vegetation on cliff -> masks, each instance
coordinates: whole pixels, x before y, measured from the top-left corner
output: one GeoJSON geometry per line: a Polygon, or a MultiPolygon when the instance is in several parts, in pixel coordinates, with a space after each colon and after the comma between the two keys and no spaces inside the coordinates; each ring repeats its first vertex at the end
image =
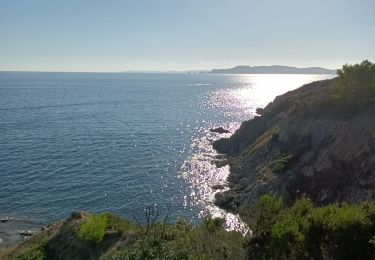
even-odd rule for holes
{"type": "Polygon", "coordinates": [[[362,109],[366,107],[371,104],[375,104],[375,64],[366,60],[361,63],[353,65],[344,65],[342,69],[338,71],[338,79],[334,83],[332,89],[332,96],[334,100],[344,105],[349,106],[356,109],[362,109]]]}
{"type": "Polygon", "coordinates": [[[156,219],[155,211],[147,215],[144,224],[129,221],[111,213],[106,213],[98,215],[92,215],[85,213],[74,213],[66,221],[54,224],[21,245],[0,252],[0,259],[38,260],[47,259],[168,259],[246,259],[246,253],[243,236],[239,233],[226,231],[223,226],[224,221],[220,219],[206,219],[200,224],[195,226],[189,221],[180,219],[173,223],[167,223],[165,219],[161,220],[156,219]]]}
{"type": "Polygon", "coordinates": [[[207,219],[197,226],[186,220],[178,220],[170,224],[166,217],[160,220],[159,212],[153,207],[145,208],[144,221],[130,221],[110,213],[95,215],[84,213],[74,213],[67,220],[53,224],[20,245],[3,250],[0,254],[0,259],[171,259],[373,259],[375,254],[375,206],[373,202],[375,198],[375,121],[375,64],[365,61],[360,64],[343,66],[335,79],[311,83],[278,97],[264,109],[258,110],[261,115],[243,123],[239,129],[229,138],[217,140],[214,144],[214,148],[227,155],[227,161],[231,169],[229,180],[231,190],[216,195],[218,205],[232,211],[238,212],[253,232],[243,236],[239,233],[225,231],[222,219],[207,219]]]}
{"type": "Polygon", "coordinates": [[[247,251],[251,259],[372,259],[375,254],[375,203],[364,202],[357,204],[332,204],[321,207],[315,207],[309,199],[303,198],[299,199],[290,208],[284,208],[282,200],[278,197],[268,195],[264,195],[253,209],[248,220],[254,231],[254,235],[247,243],[247,251]]]}
{"type": "Polygon", "coordinates": [[[291,207],[287,207],[282,198],[271,195],[263,195],[245,218],[253,232],[243,236],[239,233],[233,231],[229,232],[224,229],[222,219],[207,219],[197,226],[186,220],[181,219],[172,224],[156,219],[152,216],[142,225],[136,222],[132,222],[110,213],[95,215],[84,213],[74,213],[67,221],[54,224],[24,243],[10,250],[0,253],[0,259],[42,260],[47,259],[227,259],[371,259],[375,254],[375,203],[365,202],[354,204],[331,204],[327,206],[317,207],[308,199],[304,198],[297,200],[291,207]]]}
{"type": "Polygon", "coordinates": [[[101,214],[103,215],[98,215],[90,216],[86,221],[86,222],[81,225],[77,234],[78,236],[81,240],[90,242],[94,244],[96,244],[100,243],[104,236],[106,232],[106,230],[108,226],[108,215],[106,214],[101,214]]]}
{"type": "Polygon", "coordinates": [[[264,108],[257,111],[261,114],[248,121],[243,122],[238,130],[229,138],[223,138],[214,142],[213,146],[217,151],[226,155],[231,172],[229,176],[230,190],[216,194],[216,203],[220,206],[232,211],[245,215],[262,195],[270,193],[282,196],[289,206],[298,198],[308,197],[317,205],[324,205],[337,202],[358,202],[375,199],[375,64],[368,61],[354,65],[344,65],[335,79],[314,82],[279,96],[264,108]]]}

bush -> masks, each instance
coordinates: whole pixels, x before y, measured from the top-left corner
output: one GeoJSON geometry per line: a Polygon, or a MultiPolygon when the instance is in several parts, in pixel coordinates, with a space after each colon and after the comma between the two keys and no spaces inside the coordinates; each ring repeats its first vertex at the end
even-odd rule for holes
{"type": "Polygon", "coordinates": [[[258,203],[254,206],[251,215],[252,215],[249,220],[252,231],[255,236],[263,236],[267,235],[271,230],[272,225],[275,221],[283,207],[283,203],[282,199],[276,196],[270,195],[263,195],[260,199],[258,203]]]}
{"type": "Polygon", "coordinates": [[[262,211],[268,213],[259,215],[260,221],[269,215],[273,218],[268,218],[267,223],[259,226],[260,230],[250,239],[248,250],[250,256],[263,259],[273,258],[282,259],[371,259],[375,254],[374,238],[375,232],[375,203],[347,204],[333,204],[322,207],[315,207],[312,202],[308,199],[303,198],[296,201],[292,207],[281,210],[274,210],[278,209],[276,197],[270,196],[261,198],[262,211]]]}
{"type": "MultiPolygon", "coordinates": [[[[21,252],[10,258],[10,259],[23,260],[43,260],[48,259],[46,252],[46,245],[49,238],[48,236],[41,238],[40,240],[33,244],[27,247],[21,252]]],[[[8,259],[8,258],[5,257],[3,258],[1,254],[0,255],[0,259],[8,259]]]]}
{"type": "Polygon", "coordinates": [[[119,233],[124,234],[128,233],[129,232],[134,232],[139,231],[139,227],[134,223],[115,214],[107,212],[107,213],[102,214],[107,218],[108,222],[107,223],[107,229],[111,229],[119,233]]]}
{"type": "Polygon", "coordinates": [[[101,215],[94,215],[92,216],[82,224],[81,225],[78,232],[78,236],[80,240],[95,244],[99,244],[102,240],[105,234],[106,234],[106,230],[108,225],[108,216],[105,214],[101,215]]]}
{"type": "Polygon", "coordinates": [[[176,224],[167,224],[159,222],[152,226],[148,233],[141,232],[135,243],[116,253],[113,258],[116,259],[245,259],[246,257],[242,235],[236,232],[226,232],[222,226],[224,221],[219,218],[214,219],[207,219],[199,226],[195,227],[188,221],[180,219],[176,224]]]}
{"type": "Polygon", "coordinates": [[[24,252],[21,254],[15,257],[16,260],[43,260],[47,259],[44,246],[46,245],[42,244],[38,244],[28,249],[24,252]]]}
{"type": "Polygon", "coordinates": [[[203,221],[203,225],[208,231],[212,233],[221,229],[222,229],[225,222],[225,219],[219,218],[208,218],[203,221]]]}
{"type": "Polygon", "coordinates": [[[334,83],[332,90],[332,97],[335,101],[348,107],[356,110],[365,108],[370,104],[375,104],[375,64],[366,60],[361,63],[353,65],[344,65],[342,69],[338,71],[338,79],[334,83]]]}

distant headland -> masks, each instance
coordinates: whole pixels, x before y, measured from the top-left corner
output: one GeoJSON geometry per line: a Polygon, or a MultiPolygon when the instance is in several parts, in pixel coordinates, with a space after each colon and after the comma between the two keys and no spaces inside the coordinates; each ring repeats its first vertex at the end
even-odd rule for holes
{"type": "Polygon", "coordinates": [[[319,67],[314,67],[300,68],[287,66],[277,65],[273,65],[271,66],[237,66],[232,68],[226,69],[214,69],[208,72],[212,74],[336,74],[336,70],[332,70],[319,67]]]}

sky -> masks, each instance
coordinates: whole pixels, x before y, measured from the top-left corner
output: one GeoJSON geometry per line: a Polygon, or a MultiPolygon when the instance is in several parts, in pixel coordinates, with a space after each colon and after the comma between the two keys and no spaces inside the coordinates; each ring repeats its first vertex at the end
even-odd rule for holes
{"type": "Polygon", "coordinates": [[[375,0],[190,0],[63,0],[0,0],[0,71],[94,71],[98,72],[141,71],[197,70],[232,67],[238,65],[287,65],[299,67],[317,66],[335,69],[346,63],[356,63],[366,59],[375,62],[375,0]]]}

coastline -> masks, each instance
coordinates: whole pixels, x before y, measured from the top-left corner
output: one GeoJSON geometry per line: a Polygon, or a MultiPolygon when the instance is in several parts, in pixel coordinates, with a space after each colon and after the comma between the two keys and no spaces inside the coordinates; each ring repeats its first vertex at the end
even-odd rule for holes
{"type": "MultiPolygon", "coordinates": [[[[228,213],[214,204],[215,194],[221,192],[230,188],[230,184],[226,180],[229,170],[222,168],[223,160],[217,162],[216,152],[212,150],[212,146],[210,142],[215,141],[217,137],[228,136],[235,132],[236,128],[239,127],[240,117],[235,115],[240,110],[242,114],[246,114],[247,118],[251,117],[254,109],[252,102],[254,100],[244,99],[245,98],[251,96],[251,91],[253,87],[251,82],[241,82],[240,88],[232,86],[228,89],[224,88],[218,90],[213,98],[216,112],[228,115],[229,112],[233,119],[228,125],[222,120],[219,122],[209,122],[205,123],[205,130],[208,134],[199,132],[193,139],[192,144],[188,142],[185,146],[191,145],[196,146],[203,145],[197,155],[194,151],[192,154],[193,158],[188,158],[184,162],[192,163],[191,159],[197,163],[195,166],[200,177],[189,175],[202,181],[191,180],[200,187],[194,190],[197,196],[200,189],[207,194],[200,194],[201,198],[192,196],[193,199],[188,198],[187,203],[191,201],[196,204],[200,203],[204,206],[205,211],[216,217],[223,217],[227,218],[227,226],[231,229],[240,229],[244,230],[242,221],[238,221],[237,213],[228,213]],[[210,128],[224,127],[232,133],[219,133],[209,131],[210,128]],[[222,99],[223,95],[230,96],[230,102],[234,107],[225,107],[226,99],[222,99]],[[251,106],[244,109],[237,106],[237,101],[241,106],[247,104],[251,106]],[[197,143],[195,138],[202,138],[197,143]],[[219,190],[217,185],[226,185],[221,187],[219,190]],[[217,180],[218,175],[224,175],[218,179],[221,181],[217,180]],[[212,175],[208,180],[208,174],[212,175]],[[219,166],[217,170],[215,166],[219,166]],[[215,189],[212,188],[216,185],[215,189]]],[[[29,228],[25,227],[15,228],[13,232],[13,236],[18,238],[15,240],[22,241],[18,234],[24,230],[39,230],[43,225],[38,225],[34,228],[29,228]]],[[[95,201],[109,201],[104,192],[103,197],[99,196],[100,200],[97,197],[95,201]]],[[[260,94],[260,90],[270,81],[265,81],[258,89],[255,97],[260,94]]],[[[288,88],[284,82],[285,87],[275,90],[281,93],[288,88]]],[[[65,213],[52,220],[62,219],[69,213],[65,213]]],[[[206,88],[208,83],[201,80],[203,86],[198,87],[206,88]]],[[[180,169],[180,171],[186,171],[191,173],[191,169],[180,169]]],[[[52,221],[47,221],[42,223],[46,225],[52,221]]],[[[102,193],[96,192],[94,195],[101,195],[102,193]]],[[[94,207],[93,212],[99,212],[94,207]]],[[[299,81],[303,79],[298,75],[299,81]]],[[[186,195],[189,196],[190,190],[186,195]]],[[[283,80],[285,78],[280,76],[283,80]]],[[[276,78],[280,78],[273,75],[276,78]]],[[[296,87],[292,85],[292,88],[296,87]]]]}
{"type": "Polygon", "coordinates": [[[263,194],[273,194],[281,196],[290,206],[297,199],[305,196],[311,198],[316,205],[325,205],[335,202],[348,202],[355,203],[365,200],[375,200],[375,183],[372,179],[375,175],[374,157],[375,145],[371,140],[375,140],[375,126],[370,122],[375,122],[375,109],[371,106],[359,112],[349,110],[330,101],[330,91],[335,79],[310,83],[278,97],[266,107],[259,111],[260,115],[251,120],[243,122],[238,130],[230,138],[223,138],[214,142],[213,147],[226,158],[226,164],[230,166],[230,174],[228,178],[230,189],[216,195],[216,204],[225,209],[245,215],[250,211],[252,206],[263,194]]]}
{"type": "MultiPolygon", "coordinates": [[[[0,257],[4,258],[71,259],[105,259],[186,258],[205,255],[208,259],[245,259],[254,257],[264,259],[277,257],[297,259],[307,257],[315,259],[329,259],[343,256],[366,258],[373,256],[375,240],[373,233],[375,226],[375,142],[375,110],[373,97],[362,94],[360,102],[350,96],[339,96],[342,100],[334,99],[337,89],[346,94],[345,84],[336,79],[312,82],[277,97],[263,109],[257,109],[258,116],[244,122],[231,136],[222,126],[209,130],[228,135],[213,141],[212,146],[218,153],[213,157],[206,154],[204,160],[226,173],[211,179],[206,179],[205,185],[214,191],[215,204],[228,211],[228,215],[240,215],[254,231],[248,235],[226,230],[225,219],[212,217],[206,218],[198,225],[188,220],[179,219],[174,222],[168,222],[169,211],[162,217],[156,205],[144,208],[144,216],[130,221],[112,213],[91,214],[83,212],[73,212],[68,219],[51,224],[34,234],[24,232],[30,238],[23,242],[0,250],[0,257]],[[223,177],[228,177],[227,187],[223,177]]],[[[7,222],[13,219],[3,219],[7,222]]]]}

